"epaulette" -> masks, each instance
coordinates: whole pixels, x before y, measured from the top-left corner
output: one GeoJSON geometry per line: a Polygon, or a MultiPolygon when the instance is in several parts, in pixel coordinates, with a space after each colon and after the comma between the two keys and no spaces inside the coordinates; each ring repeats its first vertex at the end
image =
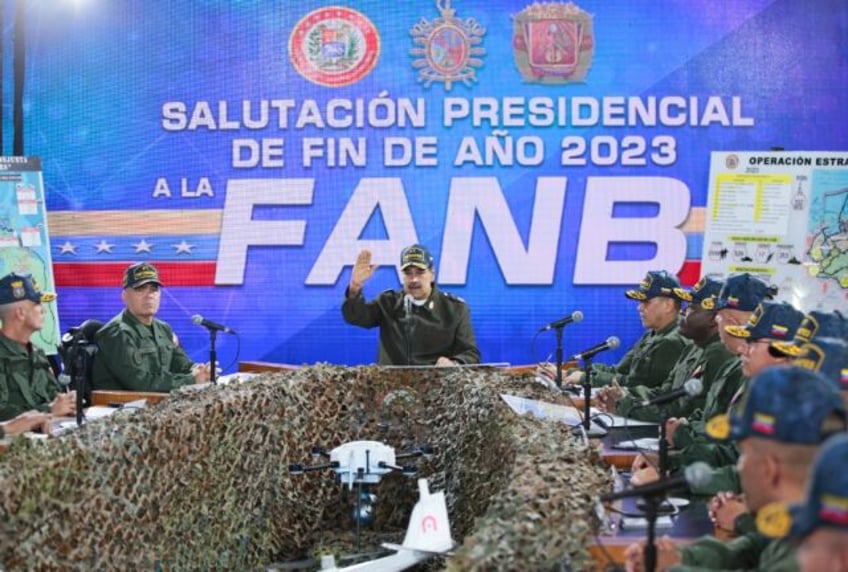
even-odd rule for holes
{"type": "Polygon", "coordinates": [[[462,298],[460,297],[445,291],[441,291],[442,294],[449,299],[453,301],[461,303],[466,304],[466,301],[462,298]]]}

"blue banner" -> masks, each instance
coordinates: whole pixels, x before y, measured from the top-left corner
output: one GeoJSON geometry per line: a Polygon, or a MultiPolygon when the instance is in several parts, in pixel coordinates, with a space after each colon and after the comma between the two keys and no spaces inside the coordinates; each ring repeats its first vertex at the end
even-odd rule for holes
{"type": "MultiPolygon", "coordinates": [[[[26,2],[25,154],[42,158],[59,316],[63,330],[90,318],[106,320],[119,311],[121,268],[141,259],[160,265],[166,285],[160,317],[172,324],[192,358],[203,360],[209,347],[208,335],[189,320],[196,312],[239,331],[239,338],[219,337],[219,358],[224,365],[237,359],[303,363],[371,363],[376,357],[376,333],[344,324],[339,311],[352,264],[360,248],[370,248],[380,268],[365,288],[368,297],[400,284],[396,266],[402,246],[419,241],[434,251],[439,285],[468,301],[484,361],[531,362],[547,358],[555,346],[552,333],[534,336],[541,325],[580,309],[586,319],[565,329],[567,355],[617,334],[624,346],[607,358],[615,360],[642,330],[635,307],[622,293],[651,269],[668,268],[691,285],[700,274],[710,152],[767,149],[846,150],[848,7],[843,0],[741,0],[731,3],[667,0],[536,4],[511,0],[451,0],[389,3],[367,0],[335,4],[317,1],[120,0],[108,2],[26,2]]],[[[4,126],[10,123],[13,66],[4,65],[4,126]]],[[[5,6],[4,46],[12,45],[13,6],[5,6]]],[[[4,128],[6,150],[12,129],[4,128]]]]}

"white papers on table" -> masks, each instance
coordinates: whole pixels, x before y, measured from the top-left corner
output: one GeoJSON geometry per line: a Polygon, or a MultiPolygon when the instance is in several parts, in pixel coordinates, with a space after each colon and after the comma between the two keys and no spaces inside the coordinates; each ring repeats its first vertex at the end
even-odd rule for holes
{"type": "Polygon", "coordinates": [[[614,446],[615,448],[620,449],[648,451],[655,452],[659,451],[659,438],[641,438],[641,439],[618,441],[614,446]]]}
{"type": "MultiPolygon", "coordinates": [[[[620,524],[622,529],[630,530],[639,529],[647,529],[648,525],[647,519],[643,517],[623,517],[620,524]]],[[[656,528],[670,528],[674,525],[671,516],[663,515],[656,518],[656,528]]]]}

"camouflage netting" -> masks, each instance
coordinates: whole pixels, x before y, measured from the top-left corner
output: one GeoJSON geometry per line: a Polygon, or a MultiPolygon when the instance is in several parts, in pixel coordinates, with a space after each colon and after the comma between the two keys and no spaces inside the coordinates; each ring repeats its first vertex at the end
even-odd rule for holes
{"type": "MultiPolygon", "coordinates": [[[[107,420],[89,423],[75,433],[39,444],[18,438],[0,459],[0,555],[7,570],[74,569],[255,569],[274,563],[352,549],[351,494],[324,471],[295,476],[288,473],[289,463],[311,463],[310,449],[316,445],[330,449],[350,440],[381,440],[401,452],[422,444],[435,449],[432,458],[418,460],[419,475],[429,478],[431,491],[445,490],[454,538],[463,540],[455,555],[442,564],[450,570],[539,570],[567,559],[582,567],[594,521],[588,496],[610,489],[610,480],[596,450],[583,448],[563,425],[514,415],[499,397],[500,392],[557,401],[530,377],[467,369],[417,370],[318,366],[285,373],[263,374],[250,382],[173,395],[158,405],[131,414],[118,413],[107,420]]],[[[414,481],[394,474],[371,488],[378,498],[375,521],[365,537],[399,541],[418,493],[414,481]]]]}

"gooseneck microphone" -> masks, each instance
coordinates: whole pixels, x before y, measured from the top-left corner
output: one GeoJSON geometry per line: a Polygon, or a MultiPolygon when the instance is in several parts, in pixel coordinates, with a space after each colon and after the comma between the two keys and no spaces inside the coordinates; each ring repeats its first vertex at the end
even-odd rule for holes
{"type": "Polygon", "coordinates": [[[592,357],[598,353],[611,349],[619,348],[620,342],[619,337],[610,336],[607,340],[590,348],[572,356],[571,360],[584,360],[592,357]]]}
{"type": "Polygon", "coordinates": [[[583,320],[583,313],[579,310],[574,312],[570,315],[549,323],[542,327],[539,331],[547,331],[556,328],[561,328],[571,323],[575,322],[579,322],[583,320]]]}
{"type": "Polygon", "coordinates": [[[703,384],[701,380],[697,378],[691,378],[684,383],[683,387],[663,394],[658,395],[650,399],[647,399],[637,404],[636,407],[642,407],[662,405],[672,402],[682,397],[694,397],[700,395],[703,389],[703,384]]]}
{"type": "Polygon", "coordinates": [[[226,326],[206,319],[198,314],[194,314],[191,319],[194,324],[205,327],[210,330],[220,331],[226,333],[235,334],[236,332],[232,329],[226,326]]]}
{"type": "Polygon", "coordinates": [[[688,487],[701,488],[711,483],[713,470],[706,462],[696,462],[684,468],[683,475],[660,480],[644,485],[600,496],[602,501],[607,502],[630,497],[652,497],[661,496],[671,491],[688,487]]]}

